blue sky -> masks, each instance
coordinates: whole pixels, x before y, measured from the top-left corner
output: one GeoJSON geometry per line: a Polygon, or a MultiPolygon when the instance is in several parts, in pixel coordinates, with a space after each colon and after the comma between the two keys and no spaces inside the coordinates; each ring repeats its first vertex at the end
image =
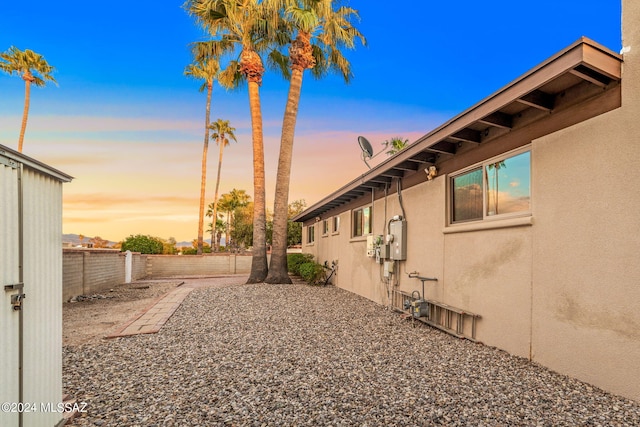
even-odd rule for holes
{"type": "MultiPolygon", "coordinates": [[[[59,85],[33,89],[24,152],[77,178],[65,186],[64,231],[117,240],[138,233],[188,240],[196,237],[205,97],[197,91],[200,83],[183,77],[183,69],[190,62],[189,43],[206,37],[176,1],[92,2],[73,0],[58,2],[33,0],[26,9],[20,2],[5,2],[0,8],[0,51],[13,46],[40,52],[55,69],[59,85]]],[[[349,86],[334,76],[318,82],[305,75],[297,128],[290,200],[305,198],[309,205],[364,172],[367,168],[360,160],[356,137],[363,134],[379,149],[378,143],[397,135],[413,140],[492,93],[584,35],[617,52],[621,49],[619,0],[564,1],[554,0],[429,2],[412,0],[401,3],[402,7],[376,1],[349,1],[349,5],[360,11],[359,28],[369,44],[348,53],[355,77],[349,86]]],[[[237,130],[238,142],[225,150],[220,191],[242,188],[252,192],[249,109],[246,88],[228,93],[215,88],[211,117],[228,119],[237,130]]],[[[266,73],[261,90],[265,135],[268,204],[272,200],[281,122],[288,84],[274,73],[266,73]]],[[[0,79],[0,144],[16,148],[25,89],[21,79],[1,74],[0,79]]],[[[213,197],[217,151],[214,144],[209,151],[208,199],[213,197]]]]}

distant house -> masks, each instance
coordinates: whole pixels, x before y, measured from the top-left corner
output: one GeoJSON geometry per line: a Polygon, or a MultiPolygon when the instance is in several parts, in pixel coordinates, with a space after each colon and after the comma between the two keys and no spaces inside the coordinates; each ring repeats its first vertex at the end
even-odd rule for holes
{"type": "Polygon", "coordinates": [[[623,0],[623,46],[630,46],[623,55],[611,51],[590,40],[581,39],[484,100],[455,117],[299,214],[294,220],[303,222],[303,250],[321,261],[339,261],[335,284],[372,300],[402,310],[451,333],[497,347],[626,397],[640,401],[640,236],[640,50],[640,2],[623,0]]]}

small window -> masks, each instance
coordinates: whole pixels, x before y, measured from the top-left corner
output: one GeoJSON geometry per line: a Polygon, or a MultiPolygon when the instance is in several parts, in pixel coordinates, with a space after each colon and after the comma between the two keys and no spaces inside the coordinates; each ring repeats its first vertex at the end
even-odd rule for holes
{"type": "Polygon", "coordinates": [[[326,219],[324,221],[323,219],[322,230],[322,234],[323,236],[327,236],[329,233],[329,221],[330,220],[326,219]]]}
{"type": "Polygon", "coordinates": [[[357,237],[367,235],[371,233],[372,227],[372,223],[371,206],[363,207],[364,208],[357,209],[352,212],[352,227],[353,225],[352,236],[357,237]]]}
{"type": "Polygon", "coordinates": [[[339,232],[340,221],[340,217],[338,216],[334,216],[332,219],[332,233],[335,234],[339,232]]]}
{"type": "Polygon", "coordinates": [[[453,193],[452,200],[452,222],[458,222],[482,219],[483,215],[483,190],[482,169],[479,168],[457,176],[452,179],[452,189],[453,193]]]}
{"type": "Polygon", "coordinates": [[[451,223],[481,220],[502,215],[509,215],[530,212],[530,150],[510,156],[491,160],[481,165],[454,176],[450,179],[451,197],[451,223]]]}
{"type": "Polygon", "coordinates": [[[315,225],[310,225],[307,229],[307,244],[313,244],[315,241],[315,225]]]}

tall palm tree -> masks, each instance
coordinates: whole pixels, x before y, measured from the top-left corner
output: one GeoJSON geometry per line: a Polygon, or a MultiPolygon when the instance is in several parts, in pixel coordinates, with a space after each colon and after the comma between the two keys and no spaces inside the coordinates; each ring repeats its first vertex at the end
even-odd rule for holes
{"type": "Polygon", "coordinates": [[[30,102],[30,92],[31,84],[41,87],[45,86],[47,81],[57,82],[51,74],[55,69],[47,63],[43,56],[28,49],[22,51],[13,46],[0,55],[0,69],[5,72],[12,75],[15,74],[20,75],[25,82],[25,100],[21,128],[18,144],[18,151],[22,153],[23,142],[27,124],[30,102]]]}
{"type": "MultiPolygon", "coordinates": [[[[209,126],[214,133],[211,136],[219,146],[219,157],[217,173],[217,177],[214,198],[212,216],[213,218],[217,218],[218,192],[219,188],[224,147],[230,144],[229,138],[237,142],[234,132],[235,128],[231,127],[228,120],[219,119],[209,126]]],[[[214,240],[214,233],[212,233],[212,243],[214,240]]]]}
{"type": "Polygon", "coordinates": [[[390,156],[394,155],[403,149],[409,144],[409,140],[401,137],[394,137],[389,140],[387,140],[382,143],[386,148],[391,148],[385,153],[390,156]]]}
{"type": "Polygon", "coordinates": [[[366,39],[351,23],[352,19],[358,19],[358,11],[347,7],[334,8],[334,0],[270,0],[282,10],[286,21],[296,35],[289,45],[289,57],[291,72],[289,91],[283,121],[274,204],[273,243],[269,272],[265,282],[270,283],[291,283],[287,269],[287,237],[288,203],[294,135],[304,71],[309,68],[317,79],[331,71],[336,72],[348,83],[352,76],[350,64],[341,52],[341,48],[354,48],[357,38],[365,45],[366,39]]]}
{"type": "MultiPolygon", "coordinates": [[[[197,242],[197,255],[203,254],[203,231],[206,181],[207,169],[207,158],[210,124],[210,114],[211,100],[214,81],[216,79],[220,69],[219,58],[211,56],[200,56],[195,58],[193,63],[189,65],[185,69],[184,74],[189,77],[204,80],[204,82],[200,88],[201,93],[206,87],[207,91],[205,122],[205,131],[203,151],[201,165],[201,180],[199,210],[198,235],[197,242]]],[[[212,248],[213,246],[213,238],[212,240],[212,248]]]]}
{"type": "Polygon", "coordinates": [[[266,51],[274,42],[274,31],[280,20],[277,11],[270,9],[265,1],[255,0],[187,0],[185,7],[188,11],[215,39],[208,48],[212,54],[240,52],[237,59],[231,62],[225,77],[231,80],[238,80],[238,74],[247,82],[248,86],[252,131],[254,187],[253,256],[251,270],[247,283],[258,283],[264,281],[267,274],[265,181],[263,134],[259,89],[264,71],[262,59],[259,53],[266,51]]]}

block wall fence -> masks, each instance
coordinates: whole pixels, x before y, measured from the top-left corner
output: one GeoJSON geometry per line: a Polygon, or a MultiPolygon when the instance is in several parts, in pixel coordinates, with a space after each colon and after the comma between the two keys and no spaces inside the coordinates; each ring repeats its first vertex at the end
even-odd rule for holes
{"type": "MultiPolygon", "coordinates": [[[[100,292],[125,282],[125,253],[116,250],[106,249],[94,249],[64,248],[63,253],[63,301],[67,301],[76,295],[89,295],[100,292]]],[[[209,255],[145,255],[138,253],[132,253],[132,267],[131,280],[162,278],[200,276],[206,276],[249,273],[252,259],[250,255],[221,254],[209,255]]]]}

